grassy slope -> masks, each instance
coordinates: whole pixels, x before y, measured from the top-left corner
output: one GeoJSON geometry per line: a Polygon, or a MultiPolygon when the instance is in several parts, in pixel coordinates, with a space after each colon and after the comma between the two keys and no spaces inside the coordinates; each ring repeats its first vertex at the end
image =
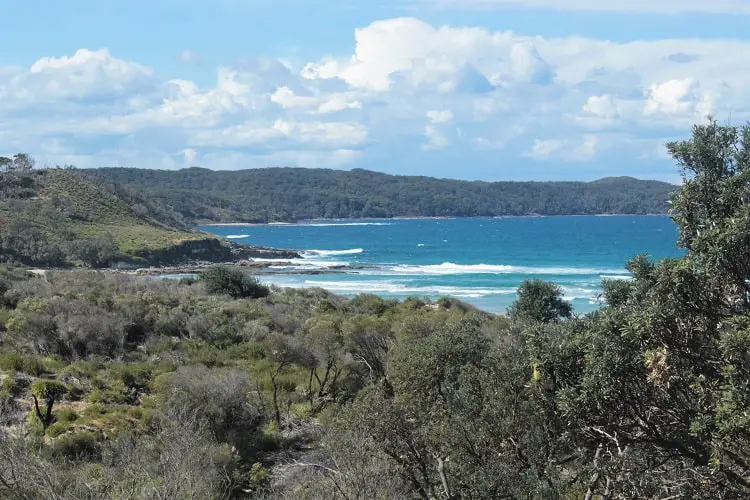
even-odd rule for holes
{"type": "Polygon", "coordinates": [[[148,213],[140,216],[134,213],[132,207],[116,196],[107,194],[101,187],[86,180],[76,173],[59,171],[54,173],[52,182],[45,191],[66,197],[69,204],[78,213],[87,214],[92,218],[92,222],[78,222],[73,224],[74,230],[83,236],[94,236],[109,233],[113,235],[124,253],[132,253],[145,249],[160,249],[186,241],[209,238],[207,234],[191,231],[174,223],[170,225],[159,221],[148,213]]]}

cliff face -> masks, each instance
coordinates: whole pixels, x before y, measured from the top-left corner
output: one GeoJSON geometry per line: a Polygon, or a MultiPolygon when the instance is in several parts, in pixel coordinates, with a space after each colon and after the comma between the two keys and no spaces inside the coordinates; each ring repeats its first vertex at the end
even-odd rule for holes
{"type": "Polygon", "coordinates": [[[254,258],[267,259],[298,259],[303,257],[297,252],[292,250],[278,249],[260,246],[251,246],[232,244],[232,250],[233,260],[242,260],[254,258]]]}
{"type": "Polygon", "coordinates": [[[187,240],[163,249],[138,252],[132,262],[122,263],[117,267],[138,267],[145,264],[152,266],[160,266],[190,264],[199,262],[208,263],[218,263],[235,262],[254,258],[265,259],[297,259],[303,257],[297,252],[292,250],[278,249],[260,246],[248,246],[224,241],[214,238],[206,238],[198,240],[187,240]]]}
{"type": "Polygon", "coordinates": [[[137,259],[145,262],[151,265],[166,265],[181,264],[199,261],[216,263],[234,260],[231,248],[223,244],[220,240],[213,238],[207,238],[205,239],[184,241],[177,244],[171,245],[163,249],[143,251],[136,253],[137,259]]]}

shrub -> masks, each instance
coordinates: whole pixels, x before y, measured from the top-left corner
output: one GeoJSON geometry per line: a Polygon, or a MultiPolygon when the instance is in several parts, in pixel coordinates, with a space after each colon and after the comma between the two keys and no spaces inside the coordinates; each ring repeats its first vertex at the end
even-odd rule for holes
{"type": "Polygon", "coordinates": [[[209,369],[201,365],[179,367],[173,374],[157,377],[156,385],[161,392],[160,396],[166,412],[170,414],[181,414],[186,410],[208,424],[217,439],[235,444],[238,448],[248,444],[248,436],[253,434],[264,418],[252,400],[254,390],[247,371],[239,369],[209,369]]]}
{"type": "Polygon", "coordinates": [[[556,284],[537,279],[524,281],[517,290],[518,298],[508,310],[510,317],[517,320],[534,321],[546,323],[555,322],[572,316],[572,305],[563,299],[562,289],[556,284]]]}
{"type": "Polygon", "coordinates": [[[20,372],[35,376],[39,376],[45,372],[42,359],[34,355],[12,352],[0,354],[0,369],[10,372],[20,372]]]}
{"type": "Polygon", "coordinates": [[[88,238],[79,238],[69,243],[69,252],[75,258],[81,261],[84,265],[95,268],[104,267],[115,261],[120,255],[118,246],[111,234],[105,234],[105,235],[88,238]]]}
{"type": "Polygon", "coordinates": [[[241,270],[227,266],[219,265],[208,268],[199,275],[200,280],[204,283],[208,293],[218,295],[228,295],[234,298],[260,298],[268,296],[270,291],[267,287],[261,284],[254,278],[248,275],[241,270]]]}
{"type": "Polygon", "coordinates": [[[99,456],[101,448],[97,434],[89,431],[80,431],[61,436],[54,440],[51,446],[51,450],[54,455],[70,460],[92,460],[99,456]]]}

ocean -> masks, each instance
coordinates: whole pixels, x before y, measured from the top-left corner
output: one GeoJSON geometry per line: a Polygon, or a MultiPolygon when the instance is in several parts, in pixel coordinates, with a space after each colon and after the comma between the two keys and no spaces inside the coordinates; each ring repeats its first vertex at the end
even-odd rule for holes
{"type": "Polygon", "coordinates": [[[557,283],[577,312],[588,312],[600,306],[599,298],[601,279],[629,279],[624,263],[637,254],[647,254],[656,259],[679,256],[682,252],[677,247],[677,227],[667,216],[562,216],[558,217],[538,217],[313,221],[296,224],[201,226],[200,229],[241,243],[299,250],[305,258],[291,261],[267,261],[275,275],[259,275],[259,281],[284,287],[320,287],[345,296],[370,293],[386,297],[404,298],[408,296],[428,297],[433,300],[443,296],[451,296],[472,304],[488,312],[503,313],[514,300],[517,287],[524,279],[539,278],[557,283]],[[287,274],[295,271],[307,271],[321,274],[287,274]]]}

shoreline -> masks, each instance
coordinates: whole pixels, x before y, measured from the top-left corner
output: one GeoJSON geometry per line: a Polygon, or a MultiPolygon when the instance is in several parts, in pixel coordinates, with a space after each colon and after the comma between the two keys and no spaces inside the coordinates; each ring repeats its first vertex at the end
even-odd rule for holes
{"type": "Polygon", "coordinates": [[[196,223],[194,227],[252,227],[256,226],[260,227],[273,226],[299,226],[317,222],[329,222],[333,223],[337,222],[364,221],[383,221],[406,220],[435,220],[490,219],[531,218],[577,217],[669,217],[669,213],[650,213],[648,214],[580,214],[558,215],[534,215],[536,214],[522,215],[486,216],[437,216],[433,217],[423,216],[402,216],[386,218],[321,218],[305,219],[295,222],[272,222],[268,223],[256,222],[228,222],[196,223]]]}

